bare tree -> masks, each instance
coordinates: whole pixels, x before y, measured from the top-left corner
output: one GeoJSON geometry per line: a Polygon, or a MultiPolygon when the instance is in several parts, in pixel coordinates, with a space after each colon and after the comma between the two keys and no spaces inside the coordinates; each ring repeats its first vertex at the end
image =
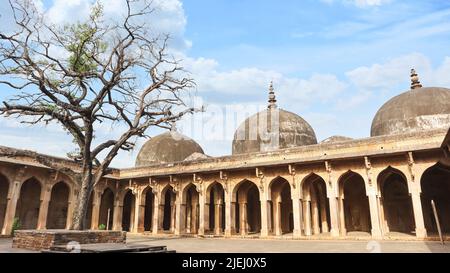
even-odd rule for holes
{"type": "Polygon", "coordinates": [[[77,148],[69,157],[79,163],[81,172],[62,166],[33,152],[1,149],[0,156],[28,156],[69,176],[80,185],[80,190],[74,211],[72,229],[83,229],[90,194],[93,188],[110,170],[110,163],[121,150],[130,151],[134,146],[133,140],[145,136],[147,129],[155,126],[169,129],[172,123],[180,119],[184,115],[198,110],[186,105],[184,94],[195,84],[177,60],[167,53],[168,36],[153,34],[147,22],[154,11],[153,3],[142,0],[124,0],[127,8],[123,17],[108,21],[103,14],[102,4],[93,5],[89,18],[81,22],[61,25],[50,24],[44,20],[44,15],[38,11],[31,0],[9,0],[14,18],[14,28],[10,31],[0,32],[0,84],[6,86],[11,90],[15,90],[15,94],[0,106],[0,115],[13,117],[30,124],[58,122],[72,137],[77,148]],[[118,136],[101,143],[96,143],[95,135],[101,123],[113,124],[116,129],[124,128],[118,136]]]}

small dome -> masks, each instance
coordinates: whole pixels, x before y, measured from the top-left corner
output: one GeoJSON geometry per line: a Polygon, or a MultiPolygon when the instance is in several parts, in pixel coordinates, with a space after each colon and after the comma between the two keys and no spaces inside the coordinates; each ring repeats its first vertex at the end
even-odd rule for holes
{"type": "Polygon", "coordinates": [[[157,163],[166,163],[183,161],[184,160],[193,154],[204,154],[203,149],[193,140],[177,132],[166,132],[166,133],[153,137],[144,144],[138,154],[136,161],[136,167],[145,166],[157,163]]]}
{"type": "Polygon", "coordinates": [[[243,122],[238,128],[235,133],[232,148],[232,153],[235,154],[270,151],[281,149],[307,145],[318,144],[315,133],[311,126],[302,118],[294,113],[279,109],[274,108],[270,108],[252,116],[243,122]],[[274,116],[274,124],[269,123],[274,116]],[[267,122],[267,126],[264,126],[264,122],[267,122]]]}
{"type": "Polygon", "coordinates": [[[338,136],[337,134],[336,136],[332,136],[320,142],[320,143],[324,144],[335,143],[346,141],[353,140],[353,138],[342,136],[338,136]]]}
{"type": "Polygon", "coordinates": [[[420,87],[401,94],[391,99],[380,108],[373,120],[371,128],[371,136],[391,135],[396,134],[442,128],[450,128],[450,89],[433,87],[427,88],[420,87]]]}
{"type": "Polygon", "coordinates": [[[277,102],[272,81],[269,87],[269,92],[268,109],[260,112],[250,117],[239,126],[235,133],[232,145],[232,154],[240,154],[256,152],[263,152],[308,145],[317,144],[316,136],[311,126],[301,117],[293,113],[278,108],[276,102],[277,102]]]}
{"type": "Polygon", "coordinates": [[[391,99],[382,106],[374,117],[371,128],[371,136],[390,135],[434,129],[446,128],[450,128],[450,89],[434,87],[424,88],[420,82],[418,74],[413,68],[411,71],[411,90],[401,94],[391,99]]]}

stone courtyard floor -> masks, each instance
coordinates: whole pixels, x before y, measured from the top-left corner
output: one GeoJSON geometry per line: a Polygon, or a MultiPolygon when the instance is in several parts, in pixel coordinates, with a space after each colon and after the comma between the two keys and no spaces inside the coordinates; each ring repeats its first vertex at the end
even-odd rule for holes
{"type": "MultiPolygon", "coordinates": [[[[295,240],[243,239],[233,238],[229,239],[217,238],[155,238],[150,236],[134,235],[128,234],[127,243],[132,244],[153,246],[156,245],[165,245],[170,250],[174,250],[179,253],[251,253],[255,252],[264,253],[372,253],[370,252],[383,253],[450,253],[450,241],[444,247],[438,242],[406,241],[369,241],[357,240],[359,241],[345,240],[336,241],[330,240],[323,241],[305,240],[295,240]]],[[[0,238],[0,253],[33,252],[11,248],[11,244],[12,240],[8,238],[0,238]]]]}

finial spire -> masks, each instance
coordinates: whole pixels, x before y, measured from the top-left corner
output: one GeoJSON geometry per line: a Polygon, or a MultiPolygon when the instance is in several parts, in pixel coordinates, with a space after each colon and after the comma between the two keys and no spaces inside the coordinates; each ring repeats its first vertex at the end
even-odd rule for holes
{"type": "Polygon", "coordinates": [[[269,91],[269,98],[268,102],[269,102],[268,108],[271,109],[277,108],[276,102],[277,102],[273,86],[273,81],[270,82],[269,91]]]}
{"type": "Polygon", "coordinates": [[[411,69],[411,89],[415,89],[422,88],[422,84],[420,83],[418,74],[417,74],[415,69],[411,69]]]}

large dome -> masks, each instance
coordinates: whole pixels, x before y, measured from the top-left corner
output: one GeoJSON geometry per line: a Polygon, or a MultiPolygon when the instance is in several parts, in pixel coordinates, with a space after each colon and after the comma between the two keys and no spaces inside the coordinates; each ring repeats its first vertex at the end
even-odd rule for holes
{"type": "Polygon", "coordinates": [[[204,154],[203,149],[193,140],[177,132],[168,132],[154,137],[147,141],[140,150],[136,160],[136,167],[144,166],[157,163],[179,162],[184,160],[194,154],[204,154]]]}
{"type": "Polygon", "coordinates": [[[412,89],[393,98],[386,103],[380,108],[372,122],[371,132],[371,136],[389,135],[433,129],[446,128],[450,128],[450,89],[434,87],[423,88],[418,80],[417,75],[413,69],[412,74],[412,89]]]}
{"type": "Polygon", "coordinates": [[[255,152],[262,152],[308,145],[317,144],[315,132],[308,122],[299,116],[291,112],[283,110],[277,108],[275,102],[276,102],[272,85],[270,86],[269,105],[268,109],[260,112],[250,117],[241,124],[235,132],[232,148],[232,154],[241,154],[255,152]]]}

